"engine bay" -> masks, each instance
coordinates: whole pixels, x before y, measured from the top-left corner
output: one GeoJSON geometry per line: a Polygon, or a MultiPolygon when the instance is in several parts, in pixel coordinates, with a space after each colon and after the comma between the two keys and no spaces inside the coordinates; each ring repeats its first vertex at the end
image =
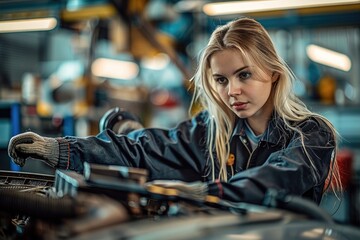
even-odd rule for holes
{"type": "Polygon", "coordinates": [[[86,163],[83,175],[74,171],[56,170],[55,176],[41,174],[20,172],[0,171],[0,190],[1,194],[0,215],[0,239],[136,239],[297,239],[323,239],[327,237],[334,239],[360,239],[360,230],[353,226],[335,223],[330,217],[318,207],[304,200],[296,198],[282,200],[274,193],[270,199],[269,204],[257,205],[224,201],[213,196],[197,197],[197,192],[202,190],[197,186],[189,187],[186,183],[162,182],[147,182],[147,170],[117,166],[106,166],[86,163]]]}

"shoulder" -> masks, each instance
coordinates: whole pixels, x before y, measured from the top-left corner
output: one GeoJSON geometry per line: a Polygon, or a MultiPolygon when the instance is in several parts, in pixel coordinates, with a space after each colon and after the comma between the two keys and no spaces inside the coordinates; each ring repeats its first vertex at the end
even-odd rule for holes
{"type": "Polygon", "coordinates": [[[298,123],[298,129],[304,134],[305,138],[313,144],[315,145],[319,145],[326,146],[330,144],[332,146],[336,145],[336,138],[335,133],[330,125],[327,124],[325,119],[320,116],[314,115],[315,116],[311,116],[304,120],[298,123]]]}
{"type": "Polygon", "coordinates": [[[208,124],[211,118],[209,112],[206,110],[202,110],[204,111],[201,111],[197,113],[192,117],[192,121],[194,121],[198,123],[196,124],[206,125],[208,124]]]}
{"type": "Polygon", "coordinates": [[[314,115],[307,117],[305,120],[298,122],[295,124],[296,127],[301,129],[301,131],[305,133],[316,132],[322,132],[332,134],[333,131],[332,130],[330,126],[325,122],[325,118],[315,115],[314,115]]]}
{"type": "Polygon", "coordinates": [[[270,133],[271,139],[279,139],[279,142],[282,138],[286,142],[292,139],[298,139],[300,133],[307,141],[313,142],[317,142],[320,144],[325,144],[330,142],[334,142],[336,138],[335,136],[335,132],[332,128],[331,124],[326,122],[328,121],[321,116],[314,114],[315,115],[310,115],[304,119],[299,121],[289,121],[288,124],[280,117],[274,118],[272,122],[270,123],[272,127],[270,133]]]}

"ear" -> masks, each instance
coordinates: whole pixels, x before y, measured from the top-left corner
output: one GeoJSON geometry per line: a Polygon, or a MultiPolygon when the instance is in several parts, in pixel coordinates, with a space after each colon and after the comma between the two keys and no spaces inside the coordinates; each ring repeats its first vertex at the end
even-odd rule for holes
{"type": "Polygon", "coordinates": [[[272,80],[272,83],[274,83],[278,81],[280,76],[280,74],[276,72],[273,72],[271,80],[272,80]]]}

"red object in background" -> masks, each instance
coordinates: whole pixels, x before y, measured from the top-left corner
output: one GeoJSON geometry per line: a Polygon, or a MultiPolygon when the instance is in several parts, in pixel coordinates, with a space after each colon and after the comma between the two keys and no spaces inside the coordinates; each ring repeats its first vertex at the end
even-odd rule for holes
{"type": "Polygon", "coordinates": [[[341,184],[344,190],[348,188],[351,182],[353,173],[353,153],[351,150],[347,149],[342,149],[338,151],[336,161],[337,161],[340,173],[341,184]]]}
{"type": "Polygon", "coordinates": [[[53,116],[52,121],[52,125],[57,128],[59,128],[63,123],[63,117],[59,116],[53,116]]]}
{"type": "Polygon", "coordinates": [[[152,93],[151,94],[151,101],[154,106],[162,108],[172,108],[176,107],[180,105],[180,103],[177,97],[171,92],[167,90],[157,90],[152,93]]]}
{"type": "Polygon", "coordinates": [[[25,109],[26,115],[31,116],[37,116],[37,112],[36,105],[25,105],[25,109]]]}

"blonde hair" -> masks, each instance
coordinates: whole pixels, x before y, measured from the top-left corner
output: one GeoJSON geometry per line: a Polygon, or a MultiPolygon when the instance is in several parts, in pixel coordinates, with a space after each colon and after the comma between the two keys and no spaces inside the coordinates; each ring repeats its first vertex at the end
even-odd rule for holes
{"type": "MultiPolygon", "coordinates": [[[[194,87],[194,92],[192,103],[200,103],[202,108],[206,109],[211,117],[208,132],[208,137],[209,155],[212,166],[212,178],[227,181],[227,171],[226,164],[230,151],[229,143],[234,127],[236,116],[222,101],[215,90],[213,81],[208,81],[212,78],[209,60],[214,53],[226,49],[233,49],[238,51],[247,60],[255,63],[264,71],[275,73],[279,75],[278,79],[273,89],[273,99],[274,109],[280,118],[283,120],[287,127],[299,133],[306,154],[313,167],[314,178],[319,179],[319,174],[304,145],[304,135],[300,130],[290,124],[290,122],[299,122],[311,116],[315,116],[323,120],[331,130],[335,140],[337,133],[335,128],[327,119],[320,115],[310,111],[306,106],[292,91],[295,77],[292,71],[277,53],[269,35],[262,25],[253,19],[247,18],[240,18],[217,28],[212,34],[208,44],[203,50],[199,60],[199,66],[192,80],[194,87]],[[215,176],[215,159],[218,159],[220,168],[219,176],[215,176]],[[216,157],[214,156],[213,149],[215,150],[216,157]]],[[[327,180],[334,176],[331,182],[333,189],[337,189],[341,188],[340,179],[336,160],[336,150],[335,152],[327,180]]]]}

